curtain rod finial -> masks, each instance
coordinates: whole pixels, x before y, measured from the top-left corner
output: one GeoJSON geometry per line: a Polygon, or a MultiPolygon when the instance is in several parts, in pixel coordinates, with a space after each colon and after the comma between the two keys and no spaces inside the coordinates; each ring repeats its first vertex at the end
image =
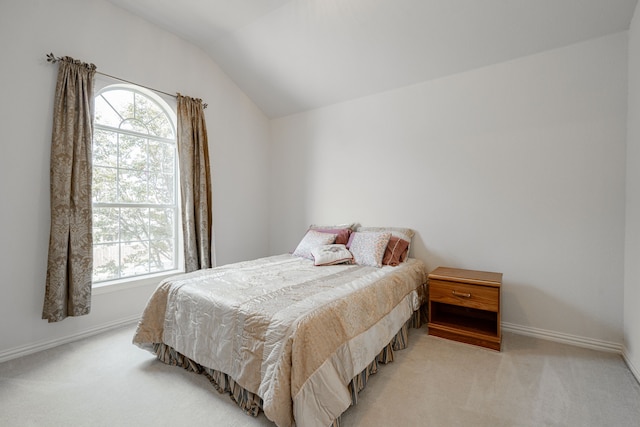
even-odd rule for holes
{"type": "Polygon", "coordinates": [[[47,62],[56,63],[59,59],[58,57],[57,59],[53,53],[50,53],[46,55],[47,59],[47,62]]]}

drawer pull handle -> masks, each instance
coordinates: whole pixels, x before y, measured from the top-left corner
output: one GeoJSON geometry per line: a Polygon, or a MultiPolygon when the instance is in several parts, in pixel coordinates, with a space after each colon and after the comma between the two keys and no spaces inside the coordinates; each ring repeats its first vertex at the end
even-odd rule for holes
{"type": "Polygon", "coordinates": [[[472,296],[471,293],[464,293],[453,290],[452,293],[453,295],[466,298],[470,298],[472,296]]]}

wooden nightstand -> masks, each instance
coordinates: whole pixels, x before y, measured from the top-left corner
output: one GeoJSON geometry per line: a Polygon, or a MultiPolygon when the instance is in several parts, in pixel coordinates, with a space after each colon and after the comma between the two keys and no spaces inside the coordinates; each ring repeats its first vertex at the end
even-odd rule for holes
{"type": "Polygon", "coordinates": [[[429,274],[428,279],[429,290],[428,305],[428,334],[481,346],[500,351],[501,345],[500,308],[500,294],[502,279],[502,273],[487,272],[443,267],[439,267],[429,274]]]}

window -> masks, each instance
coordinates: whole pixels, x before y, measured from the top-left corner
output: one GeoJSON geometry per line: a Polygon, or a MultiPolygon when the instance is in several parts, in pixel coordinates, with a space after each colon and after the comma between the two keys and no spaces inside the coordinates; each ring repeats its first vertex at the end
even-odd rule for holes
{"type": "Polygon", "coordinates": [[[93,253],[94,257],[93,278],[94,283],[178,269],[178,254],[177,250],[179,209],[177,201],[178,187],[175,115],[167,103],[154,94],[132,85],[111,85],[100,90],[95,99],[95,119],[94,123],[92,196],[93,200],[93,253]]]}

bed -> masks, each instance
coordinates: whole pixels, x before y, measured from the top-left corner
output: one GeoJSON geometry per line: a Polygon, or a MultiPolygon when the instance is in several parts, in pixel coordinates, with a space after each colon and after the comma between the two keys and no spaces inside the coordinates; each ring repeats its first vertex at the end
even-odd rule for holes
{"type": "Polygon", "coordinates": [[[365,385],[369,374],[374,373],[379,362],[385,363],[393,359],[393,350],[406,347],[407,327],[420,325],[420,309],[425,299],[426,268],[421,261],[406,257],[396,265],[369,265],[360,257],[360,263],[318,265],[317,260],[301,256],[297,252],[303,241],[293,254],[284,254],[188,273],[164,280],[152,295],[144,311],[133,340],[135,344],[152,352],[163,362],[183,367],[205,375],[219,391],[228,393],[245,412],[256,416],[260,410],[278,426],[320,426],[339,425],[340,414],[357,401],[357,394],[365,385]]]}

